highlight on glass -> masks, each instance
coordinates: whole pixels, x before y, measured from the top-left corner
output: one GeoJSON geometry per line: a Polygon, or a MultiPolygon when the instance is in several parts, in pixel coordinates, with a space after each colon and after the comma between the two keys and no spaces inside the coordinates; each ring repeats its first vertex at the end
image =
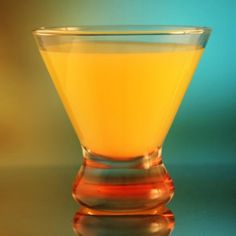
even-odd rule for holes
{"type": "Polygon", "coordinates": [[[90,214],[149,214],[156,208],[171,201],[174,191],[173,182],[162,162],[162,145],[202,55],[211,31],[208,27],[160,26],[89,26],[81,27],[41,28],[33,31],[36,40],[42,57],[80,141],[83,153],[83,163],[74,183],[73,192],[74,199],[87,209],[90,214]]]}

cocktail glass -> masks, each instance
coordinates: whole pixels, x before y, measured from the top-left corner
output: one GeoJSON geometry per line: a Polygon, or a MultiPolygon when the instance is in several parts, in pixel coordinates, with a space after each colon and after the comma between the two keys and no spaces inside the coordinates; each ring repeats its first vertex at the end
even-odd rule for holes
{"type": "Polygon", "coordinates": [[[172,198],[174,191],[173,182],[161,160],[162,145],[206,45],[211,29],[203,27],[154,26],[90,26],[86,27],[42,28],[33,31],[43,59],[81,143],[83,155],[83,162],[74,184],[73,191],[73,197],[86,209],[88,214],[151,214],[160,206],[167,203],[172,198]]]}

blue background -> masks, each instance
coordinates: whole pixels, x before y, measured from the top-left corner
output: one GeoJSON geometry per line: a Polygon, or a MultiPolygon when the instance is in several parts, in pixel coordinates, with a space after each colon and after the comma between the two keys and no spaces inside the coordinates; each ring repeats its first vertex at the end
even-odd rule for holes
{"type": "Polygon", "coordinates": [[[236,127],[235,123],[236,117],[236,69],[234,57],[236,50],[236,30],[235,25],[236,19],[235,15],[236,7],[236,2],[231,0],[221,1],[215,1],[211,0],[207,1],[192,1],[182,0],[172,1],[168,0],[146,1],[96,1],[87,1],[82,7],[81,15],[76,19],[83,24],[117,24],[161,24],[210,26],[213,31],[203,57],[201,61],[174,123],[166,141],[164,148],[164,159],[170,163],[178,162],[205,163],[235,163],[236,143],[236,127]]]}
{"type": "Polygon", "coordinates": [[[0,89],[1,98],[0,115],[0,126],[3,131],[0,135],[0,153],[1,159],[0,166],[25,165],[73,165],[78,162],[78,157],[80,150],[76,136],[38,52],[30,30],[43,26],[109,25],[133,24],[195,25],[212,27],[213,31],[203,56],[187,93],[164,145],[164,159],[166,163],[188,163],[192,164],[201,163],[219,164],[223,163],[234,164],[236,152],[236,69],[234,57],[236,53],[236,32],[235,21],[236,2],[232,0],[219,1],[155,0],[72,0],[65,1],[57,0],[50,0],[45,2],[20,0],[1,3],[0,12],[2,19],[0,23],[1,31],[1,43],[0,50],[3,60],[0,61],[0,75],[2,79],[0,89]]]}
{"type": "Polygon", "coordinates": [[[81,6],[81,14],[75,19],[83,24],[116,24],[162,24],[185,25],[196,25],[209,26],[214,30],[198,68],[167,139],[164,151],[165,159],[169,162],[189,162],[193,163],[197,162],[201,163],[205,162],[213,164],[218,163],[235,162],[236,138],[236,127],[235,123],[236,117],[236,69],[234,57],[236,53],[236,30],[235,25],[236,19],[235,15],[236,7],[236,2],[231,0],[221,1],[215,1],[211,0],[207,1],[191,1],[183,0],[171,1],[167,0],[147,1],[101,1],[86,1],[86,4],[81,6]]]}

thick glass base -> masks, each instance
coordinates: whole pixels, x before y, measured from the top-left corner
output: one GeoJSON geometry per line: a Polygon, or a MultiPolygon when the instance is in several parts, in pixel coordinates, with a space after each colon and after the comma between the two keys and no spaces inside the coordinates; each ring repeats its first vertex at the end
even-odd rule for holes
{"type": "Polygon", "coordinates": [[[84,161],[78,174],[73,187],[73,195],[74,199],[87,209],[91,209],[92,214],[96,215],[103,214],[105,215],[110,214],[125,214],[138,214],[142,211],[142,214],[153,214],[151,210],[167,203],[172,198],[174,191],[173,183],[165,167],[162,162],[161,155],[161,149],[157,149],[148,155],[127,159],[113,159],[97,155],[83,148],[84,161]]]}
{"type": "Polygon", "coordinates": [[[82,211],[78,211],[75,215],[73,223],[73,228],[75,232],[78,236],[97,236],[101,235],[106,236],[152,236],[169,236],[173,230],[175,222],[173,213],[169,210],[165,208],[160,212],[154,215],[142,216],[143,215],[123,216],[98,216],[84,215],[82,211]]]}

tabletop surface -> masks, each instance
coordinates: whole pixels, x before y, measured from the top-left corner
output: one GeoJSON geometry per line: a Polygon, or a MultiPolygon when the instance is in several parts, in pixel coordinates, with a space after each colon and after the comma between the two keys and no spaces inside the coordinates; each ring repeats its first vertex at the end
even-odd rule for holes
{"type": "MultiPolygon", "coordinates": [[[[1,191],[0,200],[0,235],[11,236],[43,236],[71,236],[75,235],[72,228],[72,220],[75,214],[78,209],[78,205],[74,202],[71,196],[71,186],[74,178],[79,167],[64,166],[52,167],[17,167],[1,168],[0,175],[0,185],[1,191]]],[[[235,213],[236,203],[236,191],[235,186],[236,178],[234,166],[226,165],[182,165],[169,165],[168,169],[174,180],[176,189],[174,198],[168,207],[175,215],[175,227],[172,236],[205,236],[236,235],[236,229],[235,225],[236,221],[235,213]]],[[[103,231],[99,229],[82,236],[94,236],[125,235],[117,228],[115,233],[109,230],[104,231],[105,220],[103,223],[103,231]]],[[[150,235],[160,235],[154,232],[150,235]]],[[[136,235],[149,236],[148,235],[138,234],[136,235]]]]}

